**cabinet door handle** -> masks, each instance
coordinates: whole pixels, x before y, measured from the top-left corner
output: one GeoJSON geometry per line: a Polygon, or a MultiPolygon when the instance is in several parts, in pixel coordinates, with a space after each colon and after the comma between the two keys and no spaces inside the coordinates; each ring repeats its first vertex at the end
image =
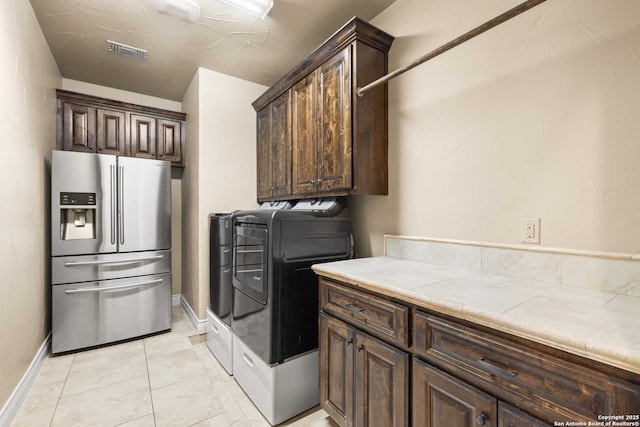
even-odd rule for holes
{"type": "Polygon", "coordinates": [[[353,342],[353,338],[348,338],[346,342],[345,341],[345,346],[348,346],[352,344],[353,342]]]}
{"type": "Polygon", "coordinates": [[[481,414],[475,418],[477,424],[480,425],[485,425],[487,420],[484,414],[481,414]]]}
{"type": "Polygon", "coordinates": [[[350,304],[349,305],[348,303],[343,305],[344,308],[352,314],[352,316],[361,320],[366,320],[368,317],[364,308],[350,304]]]}
{"type": "Polygon", "coordinates": [[[516,377],[518,374],[518,372],[513,370],[508,370],[501,367],[497,366],[481,357],[477,361],[478,365],[479,364],[489,372],[495,375],[501,376],[512,377],[516,377]]]}
{"type": "Polygon", "coordinates": [[[357,351],[360,352],[363,350],[363,345],[360,345],[356,347],[357,351]]]}
{"type": "Polygon", "coordinates": [[[361,313],[365,310],[362,308],[348,303],[344,305],[344,308],[353,313],[361,313]]]}

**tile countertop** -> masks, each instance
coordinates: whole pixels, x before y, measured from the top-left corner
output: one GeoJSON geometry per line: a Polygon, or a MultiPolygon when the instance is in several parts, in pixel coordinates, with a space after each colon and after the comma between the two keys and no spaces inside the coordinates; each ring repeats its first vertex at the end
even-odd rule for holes
{"type": "Polygon", "coordinates": [[[500,275],[389,257],[373,257],[313,265],[313,270],[320,275],[351,284],[358,287],[394,297],[425,308],[524,338],[635,373],[640,375],[640,298],[500,275]]]}

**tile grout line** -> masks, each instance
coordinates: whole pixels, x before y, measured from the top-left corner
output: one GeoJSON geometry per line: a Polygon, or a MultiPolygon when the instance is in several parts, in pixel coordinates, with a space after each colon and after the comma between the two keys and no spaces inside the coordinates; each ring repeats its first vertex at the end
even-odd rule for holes
{"type": "Polygon", "coordinates": [[[149,360],[147,357],[146,348],[146,344],[143,338],[143,349],[145,357],[145,364],[147,372],[147,378],[149,387],[149,391],[151,403],[153,420],[154,422],[154,426],[157,426],[155,410],[153,399],[153,395],[150,382],[150,377],[149,366],[148,364],[149,360]]]}
{"type": "Polygon", "coordinates": [[[73,355],[69,368],[65,377],[64,383],[57,400],[55,408],[51,417],[51,419],[48,425],[52,427],[54,421],[57,410],[59,406],[59,404],[62,399],[62,395],[67,383],[73,364],[75,360],[75,355],[73,355]]]}

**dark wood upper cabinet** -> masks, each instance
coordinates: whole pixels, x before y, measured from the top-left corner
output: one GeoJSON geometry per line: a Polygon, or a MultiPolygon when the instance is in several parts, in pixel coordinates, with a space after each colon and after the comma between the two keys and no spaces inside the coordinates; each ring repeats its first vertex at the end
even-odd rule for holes
{"type": "Polygon", "coordinates": [[[272,150],[271,158],[272,168],[272,173],[273,195],[277,197],[290,194],[292,190],[292,183],[291,154],[292,150],[291,115],[291,104],[289,92],[286,92],[278,98],[271,104],[272,114],[272,121],[271,125],[272,139],[270,146],[272,150]]]}
{"type": "Polygon", "coordinates": [[[317,135],[319,144],[318,149],[318,166],[317,191],[324,192],[350,190],[352,173],[351,168],[351,74],[350,70],[351,56],[351,48],[347,48],[333,57],[320,67],[317,73],[319,84],[318,110],[319,126],[317,135]]]}
{"type": "Polygon", "coordinates": [[[271,114],[272,110],[269,106],[258,112],[257,117],[257,196],[258,200],[270,199],[273,193],[272,176],[273,172],[271,154],[272,156],[271,143],[271,114]]]}
{"type": "Polygon", "coordinates": [[[182,143],[185,131],[183,122],[175,120],[162,119],[158,119],[157,124],[158,128],[157,133],[157,141],[158,159],[167,160],[173,162],[180,162],[182,158],[182,143]]]}
{"type": "Polygon", "coordinates": [[[269,200],[274,197],[291,194],[292,183],[291,154],[291,105],[289,92],[286,92],[272,103],[257,113],[257,188],[258,200],[269,200]]]}
{"type": "Polygon", "coordinates": [[[157,150],[156,143],[156,118],[134,114],[130,114],[130,121],[131,143],[131,153],[132,157],[155,159],[157,150]]]}
{"type": "Polygon", "coordinates": [[[111,100],[57,89],[57,149],[79,151],[166,160],[171,161],[172,166],[184,166],[185,136],[186,114],[111,100]]]}
{"type": "Polygon", "coordinates": [[[120,111],[116,111],[104,109],[97,109],[97,142],[98,152],[104,154],[126,155],[125,122],[125,113],[120,111]]]}
{"type": "Polygon", "coordinates": [[[62,109],[62,117],[63,129],[61,133],[64,142],[62,149],[71,151],[92,152],[96,152],[95,133],[95,129],[96,110],[92,107],[65,102],[66,103],[59,103],[58,110],[59,117],[62,109]]]}
{"type": "Polygon", "coordinates": [[[317,159],[316,112],[317,82],[315,72],[297,83],[292,89],[292,125],[293,147],[293,195],[313,194],[316,190],[315,186],[317,174],[317,159]]]}
{"type": "MultiPolygon", "coordinates": [[[[346,24],[297,66],[277,82],[252,104],[258,113],[266,108],[284,93],[291,90],[292,188],[288,193],[282,192],[268,196],[259,191],[258,201],[293,198],[355,194],[374,194],[383,195],[388,193],[387,149],[387,85],[379,86],[359,97],[355,93],[358,86],[363,86],[384,75],[387,71],[387,54],[394,37],[355,17],[346,24]]],[[[271,120],[277,120],[272,114],[271,120]]]]}

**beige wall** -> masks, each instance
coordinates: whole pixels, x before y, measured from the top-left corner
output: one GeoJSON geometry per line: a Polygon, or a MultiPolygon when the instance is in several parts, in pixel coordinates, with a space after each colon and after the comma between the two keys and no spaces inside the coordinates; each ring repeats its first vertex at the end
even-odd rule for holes
{"type": "MultiPolygon", "coordinates": [[[[182,111],[182,104],[179,102],[137,93],[109,87],[63,78],[61,88],[65,90],[141,105],[174,111],[182,111]]],[[[181,184],[182,170],[179,168],[172,168],[171,190],[172,196],[172,295],[181,294],[182,272],[182,255],[181,251],[182,241],[181,237],[182,217],[181,184]]],[[[188,116],[187,121],[191,120],[188,116]]]]}
{"type": "MultiPolygon", "coordinates": [[[[390,196],[351,198],[358,255],[382,254],[382,233],[389,233],[510,243],[519,243],[519,220],[523,217],[541,217],[541,244],[545,246],[624,252],[640,251],[640,228],[638,224],[640,171],[640,1],[618,0],[591,2],[569,0],[545,3],[475,39],[393,80],[389,86],[390,102],[389,110],[390,196]]],[[[390,53],[390,70],[396,69],[521,2],[517,0],[491,0],[480,2],[468,0],[440,1],[398,0],[371,22],[397,37],[390,53]]]]}
{"type": "Polygon", "coordinates": [[[0,266],[0,408],[3,407],[44,341],[50,329],[50,246],[49,229],[50,155],[55,143],[56,110],[55,89],[61,82],[60,73],[45,41],[29,2],[21,0],[5,0],[0,3],[0,114],[0,150],[2,154],[0,168],[0,266]]]}
{"type": "MultiPolygon", "coordinates": [[[[183,100],[184,111],[191,116],[198,115],[198,129],[187,128],[189,141],[193,141],[189,131],[198,133],[197,155],[193,157],[188,153],[188,164],[184,175],[192,174],[190,167],[196,162],[200,163],[188,180],[183,180],[183,194],[190,193],[189,201],[185,198],[183,222],[189,227],[187,238],[189,247],[189,271],[183,272],[183,284],[189,283],[190,292],[187,300],[200,319],[205,319],[209,296],[209,238],[208,215],[215,212],[226,212],[238,209],[251,209],[257,207],[256,200],[255,112],[250,104],[268,88],[266,87],[205,69],[200,67],[183,100]]],[[[186,253],[187,242],[183,241],[186,253]]]]}
{"type": "Polygon", "coordinates": [[[173,111],[182,111],[182,103],[166,99],[128,91],[105,86],[98,85],[71,79],[62,78],[62,89],[66,90],[115,100],[125,102],[153,107],[173,111]]]}
{"type": "Polygon", "coordinates": [[[188,88],[182,101],[183,108],[188,116],[186,132],[187,142],[185,156],[185,168],[182,179],[182,295],[192,308],[197,306],[199,296],[198,285],[198,215],[199,201],[198,197],[199,187],[199,150],[200,140],[199,71],[197,71],[188,88]]]}

